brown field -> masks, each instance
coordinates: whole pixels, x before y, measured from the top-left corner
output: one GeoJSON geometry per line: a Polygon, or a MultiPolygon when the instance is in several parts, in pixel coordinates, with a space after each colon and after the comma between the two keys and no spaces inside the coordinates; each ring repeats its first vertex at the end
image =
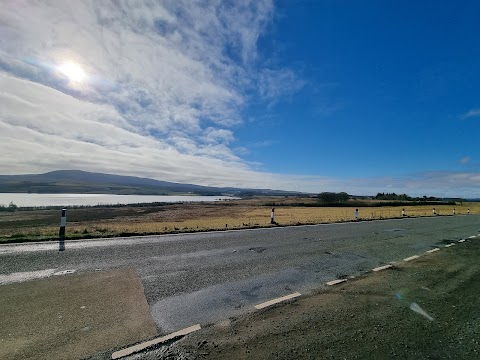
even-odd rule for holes
{"type": "MultiPolygon", "coordinates": [[[[174,204],[157,206],[105,208],[99,207],[76,209],[69,209],[67,213],[67,238],[83,238],[109,236],[159,234],[181,232],[190,232],[276,226],[270,224],[271,207],[267,204],[275,203],[275,220],[279,226],[306,224],[313,224],[354,221],[354,207],[321,207],[291,206],[300,203],[313,203],[316,199],[306,198],[255,198],[211,204],[174,204]]],[[[54,239],[58,237],[60,210],[33,210],[0,213],[0,242],[54,239]]],[[[404,207],[407,217],[432,216],[432,206],[411,206],[359,207],[360,220],[384,219],[401,217],[401,211],[404,207]]],[[[480,214],[480,203],[466,203],[454,205],[440,205],[435,207],[439,216],[452,215],[454,207],[458,215],[467,213],[468,207],[471,214],[480,214]]]]}

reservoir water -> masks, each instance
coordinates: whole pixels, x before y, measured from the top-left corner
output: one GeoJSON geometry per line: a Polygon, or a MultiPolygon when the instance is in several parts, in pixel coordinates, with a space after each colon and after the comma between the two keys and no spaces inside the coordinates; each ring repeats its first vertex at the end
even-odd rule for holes
{"type": "Polygon", "coordinates": [[[107,205],[145,203],[161,202],[172,203],[195,202],[205,202],[231,200],[236,198],[225,196],[171,196],[149,195],[126,195],[104,194],[45,194],[11,193],[0,193],[0,205],[8,206],[12,202],[16,205],[22,207],[66,206],[84,206],[107,205]]]}

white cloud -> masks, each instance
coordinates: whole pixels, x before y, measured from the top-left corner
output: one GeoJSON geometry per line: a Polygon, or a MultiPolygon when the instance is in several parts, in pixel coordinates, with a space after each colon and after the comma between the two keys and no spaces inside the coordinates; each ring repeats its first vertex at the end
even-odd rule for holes
{"type": "Polygon", "coordinates": [[[273,15],[272,0],[250,1],[229,4],[218,0],[205,1],[201,4],[174,0],[165,2],[93,1],[40,3],[28,2],[8,2],[0,8],[0,120],[3,141],[0,149],[15,156],[15,160],[3,157],[0,164],[4,172],[15,173],[46,171],[63,167],[114,171],[135,174],[141,166],[153,166],[154,177],[177,181],[195,181],[202,184],[228,182],[222,174],[215,180],[214,174],[230,173],[233,181],[237,168],[242,177],[263,179],[264,175],[247,169],[248,165],[229,146],[235,139],[232,127],[242,122],[240,111],[245,101],[243,92],[252,85],[257,69],[252,63],[256,58],[256,45],[258,37],[273,15]],[[80,65],[87,75],[85,83],[73,84],[58,70],[61,64],[71,61],[80,65]],[[22,144],[23,151],[13,151],[15,144],[22,144]]]}
{"type": "Polygon", "coordinates": [[[466,156],[464,157],[459,160],[460,164],[464,165],[468,164],[471,160],[472,159],[468,156],[466,156]]]}
{"type": "Polygon", "coordinates": [[[268,68],[261,71],[258,82],[260,95],[267,100],[274,101],[278,100],[280,97],[292,95],[301,89],[305,85],[305,81],[301,79],[290,69],[270,69],[268,68]]]}
{"type": "MultiPolygon", "coordinates": [[[[319,177],[275,174],[258,171],[259,163],[246,161],[240,157],[250,150],[237,144],[235,128],[243,122],[241,114],[251,97],[252,91],[271,104],[300,90],[306,84],[292,68],[264,68],[257,55],[257,39],[273,17],[274,8],[271,0],[257,0],[230,2],[219,0],[207,0],[200,3],[188,0],[142,1],[79,1],[32,2],[20,1],[3,2],[0,9],[0,166],[2,174],[37,173],[60,169],[74,169],[150,177],[163,180],[207,185],[282,189],[314,192],[327,191],[346,191],[359,194],[376,193],[386,184],[392,184],[392,189],[430,193],[427,189],[450,193],[471,187],[473,194],[479,187],[477,173],[423,175],[398,179],[382,178],[347,180],[319,177]],[[78,63],[86,73],[86,82],[73,84],[57,67],[68,60],[78,63]]],[[[251,147],[265,147],[274,143],[275,139],[257,143],[251,147]]],[[[466,117],[478,116],[479,109],[467,112],[466,117]]]]}
{"type": "Polygon", "coordinates": [[[467,112],[461,116],[464,119],[475,117],[480,117],[480,109],[476,108],[478,109],[472,109],[467,112]]]}
{"type": "Polygon", "coordinates": [[[268,147],[272,146],[275,142],[276,141],[268,140],[264,140],[262,141],[258,141],[253,144],[252,143],[252,147],[257,148],[261,148],[268,147]]]}
{"type": "Polygon", "coordinates": [[[205,129],[205,133],[204,138],[206,142],[211,143],[222,143],[227,144],[232,141],[234,140],[234,136],[231,130],[221,129],[210,128],[212,127],[205,129]]]}

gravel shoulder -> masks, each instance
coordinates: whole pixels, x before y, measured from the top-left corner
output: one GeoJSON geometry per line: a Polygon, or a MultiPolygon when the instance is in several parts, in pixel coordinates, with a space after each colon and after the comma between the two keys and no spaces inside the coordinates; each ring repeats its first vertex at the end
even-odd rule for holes
{"type": "Polygon", "coordinates": [[[130,357],[130,359],[472,359],[480,357],[480,284],[478,280],[480,275],[480,239],[476,238],[427,255],[409,262],[400,262],[390,269],[376,273],[369,273],[335,286],[320,289],[312,295],[301,297],[296,301],[279,305],[209,326],[172,344],[130,357]]]}

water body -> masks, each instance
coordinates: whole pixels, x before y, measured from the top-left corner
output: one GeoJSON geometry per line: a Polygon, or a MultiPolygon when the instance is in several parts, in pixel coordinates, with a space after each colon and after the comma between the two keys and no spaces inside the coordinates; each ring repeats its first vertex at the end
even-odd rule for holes
{"type": "Polygon", "coordinates": [[[21,207],[67,206],[84,206],[107,205],[145,203],[163,202],[170,203],[193,202],[205,202],[230,200],[238,198],[224,196],[170,196],[148,195],[125,195],[103,194],[39,194],[17,193],[0,193],[0,205],[7,205],[11,202],[21,207]]]}

